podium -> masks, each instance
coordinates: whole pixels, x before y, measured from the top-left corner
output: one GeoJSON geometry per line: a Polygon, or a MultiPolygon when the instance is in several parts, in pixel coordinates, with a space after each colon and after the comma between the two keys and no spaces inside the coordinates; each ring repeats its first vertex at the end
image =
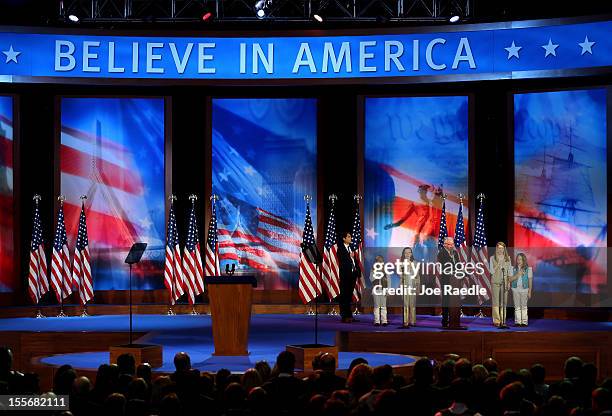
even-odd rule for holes
{"type": "Polygon", "coordinates": [[[204,278],[208,288],[213,334],[213,339],[215,350],[213,356],[244,356],[250,354],[247,350],[250,323],[253,288],[257,286],[257,282],[254,276],[213,276],[204,278]]]}

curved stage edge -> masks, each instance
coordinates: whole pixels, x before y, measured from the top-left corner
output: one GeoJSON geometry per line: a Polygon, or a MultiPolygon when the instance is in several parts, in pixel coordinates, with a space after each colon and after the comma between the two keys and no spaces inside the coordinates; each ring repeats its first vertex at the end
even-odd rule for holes
{"type": "MultiPolygon", "coordinates": [[[[344,372],[352,359],[362,355],[374,366],[386,363],[393,365],[398,373],[410,377],[416,357],[425,356],[441,360],[449,353],[455,353],[477,362],[489,357],[497,359],[501,367],[518,369],[538,362],[546,365],[548,379],[561,379],[563,363],[569,356],[578,355],[585,360],[597,364],[601,379],[612,375],[612,322],[593,322],[543,319],[531,320],[529,327],[499,330],[491,326],[490,318],[463,317],[467,331],[449,331],[440,329],[440,317],[419,316],[417,326],[406,330],[397,328],[401,320],[400,316],[391,316],[391,324],[386,327],[374,327],[371,322],[371,315],[361,314],[359,323],[341,324],[338,317],[325,315],[319,316],[319,342],[337,345],[340,351],[339,371],[344,372]]],[[[189,352],[194,367],[204,371],[215,372],[221,367],[236,372],[244,371],[262,358],[273,364],[276,355],[288,345],[314,342],[313,316],[291,314],[252,315],[248,357],[213,357],[211,320],[209,315],[134,315],[135,340],[163,346],[163,366],[155,370],[158,374],[173,372],[172,358],[177,351],[189,352]]],[[[31,318],[0,319],[3,344],[12,348],[15,354],[15,367],[24,371],[35,371],[40,375],[42,389],[50,387],[55,369],[61,364],[71,364],[83,375],[94,378],[97,367],[109,360],[108,346],[127,343],[128,319],[126,315],[104,315],[100,316],[35,319],[31,318]]]]}

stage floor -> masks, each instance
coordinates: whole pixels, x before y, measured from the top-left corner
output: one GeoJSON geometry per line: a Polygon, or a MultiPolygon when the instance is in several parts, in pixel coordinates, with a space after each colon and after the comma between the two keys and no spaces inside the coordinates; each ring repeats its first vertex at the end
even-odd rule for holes
{"type": "MultiPolygon", "coordinates": [[[[250,357],[213,357],[211,318],[206,315],[134,315],[134,331],[144,335],[136,341],[163,345],[163,365],[155,371],[166,372],[174,370],[172,360],[176,352],[185,351],[190,354],[194,367],[206,371],[215,371],[221,368],[228,368],[233,371],[240,372],[252,367],[256,361],[265,360],[273,364],[276,356],[288,344],[314,343],[314,316],[288,314],[284,315],[252,315],[249,343],[250,357]]],[[[100,333],[101,338],[106,333],[117,333],[116,337],[129,330],[128,315],[106,315],[102,316],[34,319],[30,318],[0,319],[0,331],[48,333],[100,333]]],[[[404,339],[404,335],[412,337],[420,333],[440,333],[447,332],[440,327],[440,317],[419,316],[417,326],[407,330],[397,328],[402,319],[398,316],[392,316],[388,327],[373,327],[371,315],[359,315],[360,322],[343,325],[336,316],[320,315],[319,321],[318,343],[336,344],[338,334],[362,334],[377,338],[396,334],[404,339]]],[[[464,317],[461,322],[468,327],[468,331],[453,332],[454,336],[472,333],[523,333],[611,331],[612,322],[593,322],[541,319],[532,321],[527,328],[512,327],[504,332],[492,327],[490,318],[464,317]]],[[[352,359],[359,356],[365,358],[373,365],[390,364],[396,366],[411,365],[415,359],[407,347],[402,354],[373,351],[364,343],[364,350],[351,348],[351,352],[342,351],[339,358],[339,369],[347,369],[352,359]]],[[[39,358],[39,362],[51,366],[70,364],[79,369],[93,370],[109,359],[109,353],[92,348],[87,352],[63,353],[39,358]]],[[[75,334],[75,341],[80,336],[75,334]]]]}
{"type": "MultiPolygon", "coordinates": [[[[65,332],[93,331],[97,332],[114,331],[129,331],[128,315],[103,315],[84,317],[48,317],[43,319],[27,318],[18,318],[0,319],[0,331],[65,332]]],[[[372,324],[372,315],[358,315],[359,322],[348,324],[341,323],[338,316],[318,315],[320,342],[333,342],[335,331],[410,332],[444,332],[440,325],[440,317],[419,314],[416,326],[407,330],[397,328],[401,323],[401,316],[389,315],[389,327],[377,327],[372,324]]],[[[261,314],[251,316],[251,340],[256,339],[260,333],[269,334],[278,333],[283,335],[283,339],[289,340],[293,337],[303,338],[314,334],[314,316],[291,314],[261,314]]],[[[133,329],[138,332],[171,332],[193,331],[197,334],[205,334],[212,336],[210,315],[177,315],[173,316],[144,314],[133,316],[133,329]]],[[[598,322],[546,319],[533,319],[527,327],[513,327],[509,320],[510,328],[503,332],[558,332],[608,331],[612,329],[612,322],[598,322]]],[[[461,322],[471,331],[488,331],[499,332],[492,324],[491,318],[464,317],[461,322]]]]}

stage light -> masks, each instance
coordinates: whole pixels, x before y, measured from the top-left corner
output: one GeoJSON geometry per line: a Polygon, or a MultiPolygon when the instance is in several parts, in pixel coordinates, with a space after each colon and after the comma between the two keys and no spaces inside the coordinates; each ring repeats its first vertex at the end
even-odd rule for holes
{"type": "Polygon", "coordinates": [[[315,21],[316,19],[316,21],[321,23],[322,21],[323,23],[323,18],[318,14],[314,14],[313,17],[315,21]]]}
{"type": "Polygon", "coordinates": [[[212,14],[211,12],[206,12],[206,13],[202,15],[202,21],[207,21],[211,19],[213,15],[212,14]]]}
{"type": "Polygon", "coordinates": [[[259,0],[255,3],[254,10],[255,8],[257,18],[262,19],[266,17],[268,9],[269,9],[272,3],[272,0],[259,0]]]}
{"type": "Polygon", "coordinates": [[[460,16],[458,15],[452,15],[454,16],[450,17],[449,22],[454,23],[458,22],[460,20],[460,16]]]}
{"type": "Polygon", "coordinates": [[[78,23],[79,22],[79,18],[75,14],[71,14],[68,16],[68,20],[69,20],[74,23],[78,23]]]}

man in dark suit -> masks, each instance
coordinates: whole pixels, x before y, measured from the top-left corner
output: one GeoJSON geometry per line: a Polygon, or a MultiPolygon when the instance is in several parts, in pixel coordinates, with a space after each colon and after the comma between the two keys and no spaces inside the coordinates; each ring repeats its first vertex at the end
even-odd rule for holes
{"type": "Polygon", "coordinates": [[[444,247],[440,249],[437,257],[437,261],[441,266],[440,281],[442,293],[442,324],[443,328],[452,329],[468,329],[460,325],[460,299],[459,295],[444,295],[446,285],[454,288],[459,287],[459,281],[454,275],[454,271],[457,263],[459,263],[459,256],[455,248],[453,239],[450,236],[444,239],[444,247]]]}
{"type": "Polygon", "coordinates": [[[350,232],[346,232],[342,234],[342,243],[338,245],[337,253],[339,264],[340,294],[339,298],[340,310],[340,315],[343,323],[348,323],[353,322],[351,306],[352,294],[355,287],[357,279],[362,274],[352,252],[350,246],[352,237],[350,232]]]}

